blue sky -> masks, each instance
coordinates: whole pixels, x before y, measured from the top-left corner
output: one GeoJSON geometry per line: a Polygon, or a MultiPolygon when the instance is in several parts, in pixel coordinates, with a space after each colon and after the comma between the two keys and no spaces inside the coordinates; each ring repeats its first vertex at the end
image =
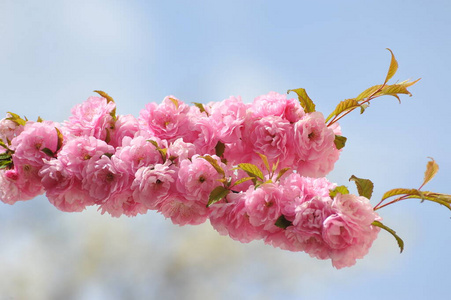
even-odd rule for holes
{"type": "MultiPolygon", "coordinates": [[[[167,95],[174,95],[187,103],[219,101],[233,95],[241,95],[246,102],[270,91],[284,92],[289,89],[304,87],[321,112],[328,115],[339,101],[356,96],[366,88],[383,82],[390,60],[387,47],[392,49],[399,63],[399,70],[392,81],[422,78],[411,90],[413,97],[403,96],[401,105],[393,98],[378,98],[362,116],[355,112],[341,121],[343,133],[349,139],[335,170],[327,177],[332,181],[351,186],[347,179],[352,175],[372,179],[375,185],[374,202],[388,189],[399,187],[415,188],[421,184],[428,157],[434,157],[441,170],[425,189],[451,194],[449,180],[451,173],[449,112],[451,108],[448,92],[451,66],[450,1],[108,1],[24,1],[0,0],[0,114],[11,111],[35,120],[38,116],[59,122],[67,119],[71,108],[93,94],[98,89],[108,92],[117,101],[118,113],[136,115],[149,102],[159,102],[167,95]]],[[[369,255],[351,268],[337,271],[327,262],[317,261],[302,253],[289,253],[258,244],[242,245],[219,236],[208,226],[179,228],[155,214],[131,218],[113,219],[93,211],[76,214],[60,213],[41,196],[32,201],[0,206],[0,268],[8,277],[0,276],[0,294],[15,296],[28,291],[37,298],[57,297],[50,284],[60,285],[61,292],[78,299],[111,298],[127,295],[163,295],[175,297],[182,294],[195,299],[207,293],[217,298],[240,295],[249,299],[260,297],[271,299],[374,299],[415,298],[425,295],[437,298],[445,298],[451,266],[446,250],[451,246],[450,212],[431,203],[405,202],[380,210],[383,220],[402,236],[406,244],[405,252],[400,255],[394,239],[382,232],[369,255]],[[98,241],[94,248],[110,249],[111,255],[92,254],[92,241],[98,241]],[[15,278],[25,278],[28,287],[19,292],[20,280],[15,278]],[[88,251],[93,258],[88,261],[83,251],[88,251]],[[124,238],[133,249],[124,248],[124,238]],[[122,292],[112,293],[112,285],[122,292]]]]}

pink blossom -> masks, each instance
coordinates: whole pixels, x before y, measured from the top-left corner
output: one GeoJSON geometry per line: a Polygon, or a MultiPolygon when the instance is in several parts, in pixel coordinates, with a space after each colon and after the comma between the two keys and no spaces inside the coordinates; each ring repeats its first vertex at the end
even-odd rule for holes
{"type": "Polygon", "coordinates": [[[149,130],[152,134],[161,139],[165,139],[169,142],[172,142],[179,138],[189,134],[190,125],[190,121],[187,116],[190,110],[190,107],[173,96],[169,96],[164,98],[163,102],[159,105],[153,103],[147,104],[145,109],[141,110],[139,119],[142,124],[142,130],[149,130]]]}
{"type": "Polygon", "coordinates": [[[20,186],[17,181],[18,181],[18,176],[16,170],[8,170],[6,171],[0,172],[0,200],[7,204],[13,204],[19,201],[32,199],[29,196],[25,195],[21,192],[20,186]]]}
{"type": "Polygon", "coordinates": [[[175,163],[177,166],[183,160],[187,159],[191,159],[192,156],[196,154],[196,146],[193,144],[184,142],[182,138],[180,138],[176,140],[167,148],[167,154],[171,161],[175,163]]]}
{"type": "Polygon", "coordinates": [[[105,140],[108,134],[107,131],[111,131],[114,127],[114,122],[112,114],[116,106],[114,102],[108,102],[107,99],[100,97],[89,97],[86,101],[72,108],[71,112],[72,114],[69,118],[69,120],[64,123],[64,130],[69,134],[76,136],[91,136],[103,140],[105,140]]]}
{"type": "Polygon", "coordinates": [[[233,97],[233,96],[218,103],[212,103],[209,109],[210,118],[213,129],[217,134],[220,140],[224,143],[232,143],[241,138],[241,131],[245,120],[247,116],[247,108],[250,106],[243,103],[240,97],[233,97]]]}
{"type": "Polygon", "coordinates": [[[380,228],[367,224],[366,226],[356,223],[345,215],[333,214],[324,221],[323,236],[324,240],[331,249],[330,256],[332,260],[332,264],[337,268],[340,268],[354,265],[356,263],[356,259],[363,258],[368,252],[380,229],[380,228]]]}
{"type": "Polygon", "coordinates": [[[333,265],[337,268],[355,265],[356,259],[362,258],[367,254],[380,229],[380,228],[371,225],[373,221],[379,219],[379,217],[372,208],[367,198],[350,194],[345,195],[337,194],[334,198],[332,205],[335,213],[329,216],[324,222],[322,236],[331,249],[330,254],[333,265]]]}
{"type": "Polygon", "coordinates": [[[266,234],[263,230],[252,225],[249,220],[249,215],[245,205],[246,197],[246,193],[242,192],[238,193],[230,193],[227,197],[225,202],[217,202],[211,206],[210,222],[214,229],[218,231],[222,235],[228,235],[233,239],[241,242],[246,243],[263,238],[264,234],[266,234]]]}
{"type": "Polygon", "coordinates": [[[345,215],[359,224],[366,226],[372,223],[377,217],[377,215],[372,206],[370,202],[366,197],[358,196],[351,194],[346,194],[344,195],[339,193],[333,198],[332,208],[341,215],[345,215]]]}
{"type": "Polygon", "coordinates": [[[183,194],[177,193],[171,193],[169,197],[165,198],[159,207],[158,212],[162,213],[166,218],[170,218],[173,223],[181,226],[189,224],[192,225],[197,225],[205,222],[209,215],[210,209],[203,204],[199,201],[195,201],[186,199],[183,194]]]}
{"type": "Polygon", "coordinates": [[[3,171],[0,172],[2,175],[0,178],[0,200],[8,204],[13,204],[17,201],[29,200],[44,193],[44,189],[40,181],[40,177],[38,176],[39,168],[30,164],[19,162],[15,162],[13,157],[14,169],[3,171]]]}
{"type": "Polygon", "coordinates": [[[157,138],[146,138],[142,136],[138,136],[133,138],[124,138],[122,147],[118,148],[115,154],[112,159],[116,160],[116,163],[122,163],[125,169],[132,177],[139,168],[146,166],[152,167],[156,164],[160,164],[163,163],[162,155],[157,149],[155,145],[148,140],[151,140],[157,144],[161,144],[161,141],[157,138]]]}
{"type": "Polygon", "coordinates": [[[336,149],[334,141],[335,137],[334,131],[326,126],[324,118],[322,114],[318,112],[314,112],[306,115],[304,118],[294,124],[294,143],[296,150],[296,158],[295,160],[296,168],[301,175],[313,177],[322,177],[332,170],[335,162],[338,158],[339,150],[336,149]]]}
{"type": "Polygon", "coordinates": [[[39,168],[44,164],[43,160],[50,158],[48,154],[42,150],[46,148],[49,149],[52,153],[56,153],[58,142],[58,135],[56,129],[59,125],[50,121],[45,121],[43,122],[28,122],[25,126],[21,134],[12,140],[11,146],[14,150],[14,159],[15,163],[31,165],[36,166],[34,167],[39,168]]]}
{"type": "Polygon", "coordinates": [[[291,226],[288,227],[286,233],[287,237],[295,246],[299,250],[304,251],[313,257],[316,257],[320,259],[325,259],[329,257],[329,249],[328,244],[324,243],[322,235],[323,223],[328,216],[332,214],[331,204],[332,200],[328,197],[318,197],[318,196],[304,202],[297,207],[295,218],[291,226]]]}
{"type": "Polygon", "coordinates": [[[271,92],[266,95],[263,95],[256,98],[254,100],[251,107],[252,115],[256,117],[278,116],[290,122],[295,122],[304,116],[304,112],[298,101],[291,99],[287,99],[285,94],[280,94],[275,92],[271,92]]]}
{"type": "Polygon", "coordinates": [[[280,168],[287,166],[290,166],[293,160],[293,154],[294,150],[292,140],[293,139],[291,126],[289,122],[278,116],[269,116],[259,119],[249,119],[245,126],[242,139],[245,147],[242,159],[256,164],[261,165],[261,159],[257,153],[265,154],[271,163],[276,163],[278,159],[280,162],[280,168]]]}
{"type": "Polygon", "coordinates": [[[177,168],[168,164],[157,164],[150,167],[142,167],[138,169],[135,175],[135,178],[131,186],[133,192],[133,196],[136,202],[140,203],[147,208],[152,210],[156,210],[160,208],[161,204],[166,198],[171,197],[175,188],[175,183],[177,175],[177,168]]]}
{"type": "Polygon", "coordinates": [[[84,210],[86,206],[94,204],[94,200],[90,197],[88,192],[82,189],[81,180],[74,176],[59,159],[54,159],[50,160],[47,160],[38,175],[42,178],[41,182],[46,192],[46,196],[51,203],[61,211],[70,212],[80,212],[84,210]]]}
{"type": "Polygon", "coordinates": [[[114,125],[114,129],[110,131],[110,139],[109,144],[115,147],[121,146],[124,137],[129,137],[133,138],[139,130],[139,122],[134,116],[130,115],[119,115],[114,125]]]}
{"type": "Polygon", "coordinates": [[[256,227],[262,227],[265,231],[274,232],[279,228],[274,225],[278,218],[282,215],[281,210],[281,203],[283,200],[283,195],[280,187],[278,184],[270,183],[266,183],[255,189],[251,188],[246,192],[246,198],[245,203],[249,218],[249,222],[256,227]]]}
{"type": "MultiPolygon", "coordinates": [[[[7,119],[12,118],[12,115],[9,113],[7,113],[5,118],[1,119],[0,122],[0,140],[1,140],[6,144],[8,144],[8,141],[11,141],[23,131],[24,126],[20,125],[13,121],[7,119]]],[[[2,150],[3,149],[0,149],[0,154],[2,150]]]]}
{"type": "Polygon", "coordinates": [[[103,215],[106,211],[113,217],[119,217],[123,214],[130,217],[135,216],[139,214],[145,214],[148,209],[142,204],[135,201],[131,189],[125,189],[121,191],[110,196],[107,200],[100,204],[99,209],[103,215]]]}
{"type": "Polygon", "coordinates": [[[76,137],[69,139],[66,143],[62,148],[58,154],[58,158],[64,166],[69,172],[75,176],[80,180],[84,179],[82,175],[83,170],[88,163],[91,158],[97,159],[101,156],[105,154],[114,154],[114,148],[110,145],[108,145],[105,141],[92,137],[88,137],[84,136],[82,137],[76,137]]]}
{"type": "MultiPolygon", "coordinates": [[[[197,202],[201,205],[206,205],[208,202],[209,196],[213,189],[222,184],[219,180],[223,177],[208,161],[196,154],[190,159],[192,160],[186,159],[181,161],[177,181],[177,190],[181,193],[189,200],[197,202]]],[[[228,169],[220,160],[216,155],[211,156],[217,161],[219,166],[224,170],[228,169]]]]}
{"type": "Polygon", "coordinates": [[[94,158],[89,159],[89,160],[82,172],[82,188],[86,191],[88,191],[90,196],[98,203],[106,202],[109,197],[120,193],[131,185],[132,179],[130,175],[126,171],[126,164],[122,164],[120,160],[111,159],[106,154],[96,159],[94,158]]]}
{"type": "Polygon", "coordinates": [[[192,119],[192,129],[195,133],[191,139],[196,148],[196,153],[200,155],[211,154],[215,154],[215,148],[219,140],[219,136],[216,129],[209,118],[202,118],[192,119]]]}

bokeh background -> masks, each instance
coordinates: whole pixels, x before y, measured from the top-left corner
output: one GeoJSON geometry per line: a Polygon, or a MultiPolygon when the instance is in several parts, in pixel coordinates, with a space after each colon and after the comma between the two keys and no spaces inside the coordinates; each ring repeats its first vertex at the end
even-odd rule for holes
{"type": "MultiPolygon", "coordinates": [[[[398,187],[415,188],[421,184],[428,157],[433,157],[442,169],[426,189],[451,194],[450,118],[451,102],[449,94],[451,62],[451,1],[253,1],[119,1],[115,0],[33,1],[0,0],[0,111],[2,118],[8,110],[35,120],[38,116],[55,121],[67,120],[73,106],[83,101],[97,89],[107,91],[117,101],[118,113],[136,115],[149,102],[159,102],[167,95],[174,95],[187,103],[220,101],[232,95],[241,95],[246,102],[270,91],[285,92],[289,89],[304,87],[324,115],[330,113],[339,101],[356,96],[366,88],[383,81],[390,61],[389,46],[398,58],[399,70],[392,80],[423,79],[410,89],[414,97],[403,96],[401,105],[392,97],[378,98],[362,116],[357,111],[340,121],[348,142],[335,169],[328,177],[332,181],[354,188],[347,180],[352,175],[372,179],[375,185],[373,204],[389,189],[398,187]]],[[[209,225],[178,227],[154,212],[133,218],[102,216],[94,208],[81,213],[64,213],[57,210],[42,196],[30,201],[0,206],[0,299],[422,299],[446,299],[449,294],[451,231],[450,211],[433,203],[406,201],[380,210],[385,223],[395,229],[405,242],[405,251],[400,255],[394,238],[382,231],[369,254],[352,268],[335,270],[328,261],[315,260],[303,253],[291,253],[258,243],[242,244],[218,235],[209,225]]]]}

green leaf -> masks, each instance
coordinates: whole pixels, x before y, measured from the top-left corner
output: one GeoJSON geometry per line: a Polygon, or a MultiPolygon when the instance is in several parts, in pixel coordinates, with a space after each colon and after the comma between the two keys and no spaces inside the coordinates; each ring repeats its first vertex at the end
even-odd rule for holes
{"type": "Polygon", "coordinates": [[[256,178],[254,177],[246,177],[242,178],[236,181],[233,186],[239,185],[240,184],[249,180],[253,180],[256,178]]]}
{"type": "Polygon", "coordinates": [[[170,97],[169,96],[169,100],[171,100],[171,103],[172,101],[175,106],[177,110],[179,107],[179,101],[177,99],[170,97]]]}
{"type": "Polygon", "coordinates": [[[373,191],[374,185],[371,180],[367,179],[359,178],[353,175],[352,175],[349,180],[350,181],[354,181],[356,184],[359,195],[367,198],[370,199],[372,195],[373,191]]]}
{"type": "Polygon", "coordinates": [[[42,123],[44,121],[39,115],[37,121],[37,122],[42,123]]]}
{"type": "Polygon", "coordinates": [[[341,101],[336,107],[334,111],[329,115],[325,121],[326,123],[333,117],[338,115],[343,112],[354,108],[360,106],[359,102],[355,99],[348,99],[341,101]]]}
{"type": "Polygon", "coordinates": [[[201,103],[193,102],[194,105],[198,108],[199,108],[200,112],[206,112],[204,105],[201,103]]]}
{"type": "Polygon", "coordinates": [[[435,162],[433,158],[429,158],[431,159],[427,164],[426,170],[424,176],[424,181],[422,185],[423,186],[427,183],[435,176],[439,169],[439,167],[437,163],[435,162]]]}
{"type": "Polygon", "coordinates": [[[390,85],[385,85],[380,91],[375,94],[375,96],[389,95],[394,96],[399,99],[399,97],[397,97],[397,94],[406,94],[410,96],[412,96],[412,94],[406,89],[411,86],[420,80],[421,79],[417,79],[417,80],[411,82],[405,81],[396,84],[390,85]]]}
{"type": "Polygon", "coordinates": [[[381,90],[382,85],[377,85],[370,87],[365,90],[355,98],[355,100],[360,101],[365,99],[376,93],[380,88],[381,90]]]}
{"type": "Polygon", "coordinates": [[[419,190],[415,189],[396,188],[383,193],[385,194],[382,196],[382,200],[384,200],[390,197],[398,195],[415,195],[420,196],[421,194],[419,190]]]}
{"type": "Polygon", "coordinates": [[[167,148],[158,148],[157,151],[159,151],[162,157],[164,163],[165,161],[166,163],[167,155],[167,148]]]}
{"type": "Polygon", "coordinates": [[[343,186],[338,186],[331,190],[330,191],[329,195],[332,199],[333,198],[339,193],[343,195],[349,194],[349,191],[347,187],[342,185],[343,186]]]}
{"type": "Polygon", "coordinates": [[[7,112],[12,116],[10,117],[5,119],[12,121],[18,125],[22,125],[24,126],[26,124],[27,120],[25,119],[23,119],[18,115],[11,112],[7,112]]]}
{"type": "Polygon", "coordinates": [[[279,158],[278,158],[276,163],[272,165],[272,173],[274,173],[277,169],[280,162],[279,158]]]}
{"type": "Polygon", "coordinates": [[[278,174],[275,181],[277,182],[290,168],[291,167],[287,167],[282,169],[281,169],[278,174]]]}
{"type": "Polygon", "coordinates": [[[367,107],[368,109],[369,105],[370,104],[365,104],[367,103],[360,105],[360,114],[363,114],[367,107]]]}
{"type": "Polygon", "coordinates": [[[388,72],[385,80],[384,83],[385,84],[393,77],[396,72],[398,68],[398,62],[397,62],[393,53],[391,49],[387,48],[388,52],[389,50],[391,54],[391,60],[388,72]]]}
{"type": "Polygon", "coordinates": [[[388,232],[393,235],[397,242],[400,249],[400,253],[402,253],[404,249],[404,243],[402,239],[398,236],[394,230],[381,223],[380,221],[373,221],[372,224],[374,226],[380,227],[388,232]]]}
{"type": "Polygon", "coordinates": [[[4,160],[11,159],[12,156],[11,153],[7,152],[3,152],[5,153],[0,153],[0,160],[4,160]]]}
{"type": "Polygon", "coordinates": [[[153,140],[146,140],[151,143],[153,144],[151,145],[154,145],[158,150],[159,148],[159,146],[157,142],[153,140]]]}
{"type": "Polygon", "coordinates": [[[292,222],[286,219],[287,218],[283,215],[282,215],[276,220],[275,225],[276,226],[283,229],[286,229],[287,227],[292,225],[292,222]]]}
{"type": "Polygon", "coordinates": [[[423,200],[421,201],[429,201],[437,203],[446,207],[451,210],[451,195],[435,193],[433,192],[422,192],[420,190],[418,195],[410,195],[406,198],[415,198],[423,200]]]}
{"type": "Polygon", "coordinates": [[[4,143],[2,139],[0,139],[0,146],[8,150],[9,150],[8,146],[4,143]]]}
{"type": "Polygon", "coordinates": [[[268,171],[269,174],[271,172],[269,164],[267,157],[263,154],[259,153],[256,153],[259,155],[263,162],[265,166],[268,171]]]}
{"type": "Polygon", "coordinates": [[[111,102],[115,102],[112,97],[107,94],[106,92],[99,90],[94,90],[94,92],[95,92],[107,100],[107,103],[111,102]]]}
{"type": "Polygon", "coordinates": [[[219,201],[225,197],[230,193],[230,190],[227,189],[222,186],[217,186],[210,194],[208,204],[207,202],[207,207],[219,201]]]}
{"type": "Polygon", "coordinates": [[[335,135],[334,143],[337,149],[338,150],[342,149],[344,147],[347,140],[347,138],[343,136],[337,135],[335,135]]]}
{"type": "Polygon", "coordinates": [[[222,168],[218,163],[217,160],[212,157],[208,155],[204,155],[206,156],[202,156],[200,157],[206,160],[214,167],[216,171],[224,177],[225,176],[225,172],[222,168]]]}
{"type": "Polygon", "coordinates": [[[57,136],[58,140],[57,143],[57,147],[56,152],[57,152],[62,148],[64,139],[62,132],[57,128],[55,126],[55,128],[57,132],[57,136]]]}
{"type": "Polygon", "coordinates": [[[238,168],[246,172],[248,175],[252,177],[256,177],[262,180],[264,180],[264,176],[262,172],[256,165],[249,163],[240,163],[238,166],[238,168]]]}
{"type": "Polygon", "coordinates": [[[9,169],[12,165],[12,160],[6,161],[5,159],[4,161],[0,161],[0,170],[5,169],[9,169]]]}
{"type": "Polygon", "coordinates": [[[51,149],[47,148],[44,148],[40,150],[49,156],[53,158],[54,156],[55,158],[55,155],[51,149]]]}
{"type": "Polygon", "coordinates": [[[225,144],[220,141],[219,140],[215,147],[215,153],[218,157],[222,157],[224,153],[225,149],[225,144]]]}
{"type": "Polygon", "coordinates": [[[306,89],[300,88],[296,89],[291,89],[287,91],[287,94],[291,92],[291,91],[295,92],[298,96],[299,101],[301,105],[306,113],[315,112],[315,105],[311,99],[310,99],[305,90],[306,89]]]}

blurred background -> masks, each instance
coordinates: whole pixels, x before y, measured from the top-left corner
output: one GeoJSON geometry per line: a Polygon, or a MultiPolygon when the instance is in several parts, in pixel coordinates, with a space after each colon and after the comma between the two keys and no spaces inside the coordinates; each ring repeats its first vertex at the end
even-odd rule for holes
{"type": "MultiPolygon", "coordinates": [[[[391,55],[385,48],[391,48],[399,63],[399,71],[391,81],[422,78],[411,90],[413,97],[403,96],[401,106],[394,97],[377,98],[362,116],[356,111],[340,121],[348,142],[335,169],[327,178],[355,189],[348,180],[351,175],[371,179],[375,185],[373,206],[386,190],[399,187],[416,188],[421,184],[428,157],[433,157],[441,168],[436,178],[424,189],[451,194],[450,117],[451,101],[448,93],[451,65],[451,1],[253,1],[119,1],[115,0],[43,1],[0,0],[0,113],[2,118],[8,110],[35,120],[38,116],[57,122],[67,119],[73,106],[94,95],[93,90],[104,90],[116,100],[119,114],[137,114],[149,102],[159,102],[167,95],[173,95],[187,103],[220,101],[232,95],[241,95],[246,102],[270,91],[284,93],[289,89],[304,87],[320,111],[328,115],[339,101],[356,96],[366,88],[384,81],[391,55]]],[[[335,270],[329,261],[318,261],[303,253],[291,253],[258,243],[242,244],[218,235],[209,225],[178,227],[154,212],[133,218],[103,216],[93,208],[81,213],[64,213],[57,210],[42,196],[30,201],[0,206],[0,299],[371,299],[390,299],[447,298],[450,274],[451,214],[446,208],[412,199],[380,210],[385,224],[395,229],[405,242],[405,251],[400,255],[395,239],[382,231],[368,255],[351,268],[335,270]]]]}

